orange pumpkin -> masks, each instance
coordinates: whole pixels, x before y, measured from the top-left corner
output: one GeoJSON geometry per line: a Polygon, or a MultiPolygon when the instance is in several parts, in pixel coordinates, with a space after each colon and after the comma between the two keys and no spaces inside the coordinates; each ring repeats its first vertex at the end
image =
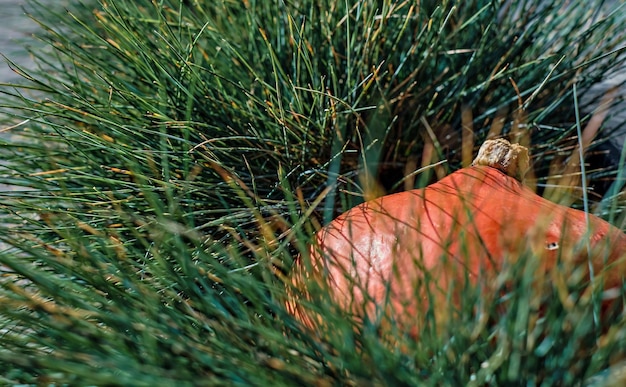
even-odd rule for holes
{"type": "MultiPolygon", "coordinates": [[[[307,280],[326,281],[336,303],[357,315],[373,317],[381,305],[388,305],[395,320],[417,336],[419,314],[429,305],[425,292],[416,294],[416,284],[428,273],[438,288],[429,287],[436,303],[445,301],[445,295],[452,281],[462,281],[467,276],[475,283],[487,283],[502,267],[505,260],[516,260],[521,251],[530,249],[541,261],[541,270],[549,271],[558,264],[585,271],[588,279],[589,256],[595,276],[603,276],[605,289],[621,287],[626,267],[626,234],[598,217],[543,199],[521,183],[521,178],[528,167],[528,154],[526,148],[499,139],[484,143],[473,166],[456,171],[440,181],[425,188],[384,196],[357,206],[338,217],[317,233],[310,251],[310,265],[298,262],[293,281],[301,289],[307,280]],[[309,275],[304,266],[311,266],[315,275],[309,275]]],[[[289,310],[311,328],[317,321],[294,300],[288,303],[289,310]]]]}

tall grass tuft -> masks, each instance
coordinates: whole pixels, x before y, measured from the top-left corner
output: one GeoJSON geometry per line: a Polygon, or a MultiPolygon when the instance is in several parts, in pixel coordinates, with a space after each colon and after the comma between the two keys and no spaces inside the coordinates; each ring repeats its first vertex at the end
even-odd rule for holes
{"type": "MultiPolygon", "coordinates": [[[[381,338],[375,325],[357,325],[328,302],[313,305],[326,320],[329,331],[314,336],[287,313],[284,304],[290,268],[319,226],[355,204],[385,193],[422,186],[466,164],[484,138],[503,135],[533,147],[535,183],[543,191],[557,174],[572,174],[567,159],[578,142],[577,127],[585,128],[600,101],[591,99],[578,115],[574,105],[595,85],[624,66],[624,8],[593,0],[583,7],[568,1],[332,1],[326,0],[270,1],[248,0],[164,1],[88,0],[61,11],[30,1],[46,50],[31,52],[40,67],[30,72],[8,59],[8,64],[27,81],[20,85],[2,85],[3,136],[0,142],[0,182],[12,188],[1,192],[0,379],[3,383],[156,385],[181,384],[271,385],[504,384],[514,381],[529,384],[607,380],[621,371],[626,330],[621,314],[606,327],[593,324],[593,305],[581,303],[567,309],[541,285],[536,286],[524,259],[504,273],[516,286],[502,297],[509,307],[485,306],[486,318],[467,306],[443,333],[434,327],[415,342],[405,337],[381,338]],[[530,307],[540,301],[549,305],[540,319],[530,307]]],[[[624,208],[621,165],[589,168],[587,177],[599,176],[613,183],[606,198],[592,196],[603,216],[619,224],[624,208]]],[[[466,290],[463,305],[483,305],[480,290],[466,290]]],[[[604,128],[585,149],[589,154],[612,134],[604,128]]],[[[582,194],[575,188],[569,202],[581,206],[582,194]]],[[[617,97],[605,99],[607,106],[621,102],[617,97]]]]}

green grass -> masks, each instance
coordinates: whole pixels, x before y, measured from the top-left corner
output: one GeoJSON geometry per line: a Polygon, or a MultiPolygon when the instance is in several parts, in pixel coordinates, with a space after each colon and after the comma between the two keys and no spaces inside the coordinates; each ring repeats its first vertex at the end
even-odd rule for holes
{"type": "MultiPolygon", "coordinates": [[[[582,96],[608,72],[624,66],[623,7],[605,19],[598,16],[594,4],[582,7],[556,1],[538,9],[535,1],[420,2],[362,1],[110,1],[76,3],[66,12],[32,3],[46,50],[31,52],[41,67],[30,72],[11,64],[28,82],[22,86],[3,85],[2,108],[10,136],[0,140],[0,181],[18,188],[0,193],[2,219],[0,263],[6,267],[0,293],[0,367],[5,383],[165,385],[171,384],[279,385],[382,384],[505,384],[511,380],[533,384],[578,381],[609,372],[624,352],[624,318],[616,318],[603,327],[592,323],[593,306],[582,303],[567,311],[542,285],[530,286],[533,277],[521,268],[511,268],[512,291],[501,300],[509,305],[503,315],[496,305],[484,305],[495,324],[483,325],[470,307],[459,311],[459,319],[441,331],[432,326],[417,343],[400,336],[405,353],[379,336],[375,325],[357,326],[327,302],[314,305],[327,319],[329,328],[321,341],[302,328],[284,310],[285,286],[282,279],[319,225],[365,199],[404,185],[405,165],[415,162],[415,169],[447,160],[417,176],[411,186],[420,187],[434,180],[436,174],[454,171],[466,161],[462,149],[476,149],[492,129],[531,144],[537,182],[545,183],[552,164],[570,154],[576,139],[573,87],[582,96]],[[536,319],[527,305],[546,299],[545,317],[536,319]]],[[[617,190],[603,201],[605,217],[618,223],[625,207],[617,190]]],[[[483,300],[478,290],[467,289],[464,306],[483,300]]],[[[614,180],[617,167],[594,172],[614,180]]],[[[603,133],[591,148],[598,145],[611,133],[603,133]]]]}

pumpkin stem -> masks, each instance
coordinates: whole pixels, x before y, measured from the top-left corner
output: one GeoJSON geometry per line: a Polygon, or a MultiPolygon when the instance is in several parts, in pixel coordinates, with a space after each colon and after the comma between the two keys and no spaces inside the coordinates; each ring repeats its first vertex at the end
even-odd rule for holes
{"type": "Polygon", "coordinates": [[[516,179],[522,183],[524,176],[529,168],[529,155],[527,147],[517,144],[513,144],[505,139],[486,140],[480,148],[478,154],[472,163],[473,166],[487,166],[495,168],[516,179]]]}

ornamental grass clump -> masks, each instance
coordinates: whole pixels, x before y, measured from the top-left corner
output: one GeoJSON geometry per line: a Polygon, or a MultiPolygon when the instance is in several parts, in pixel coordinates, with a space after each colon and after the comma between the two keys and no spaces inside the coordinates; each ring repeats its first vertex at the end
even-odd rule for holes
{"type": "Polygon", "coordinates": [[[504,136],[532,149],[530,186],[598,214],[620,228],[623,217],[623,156],[619,165],[580,165],[581,156],[592,156],[613,133],[590,118],[613,115],[619,96],[582,100],[591,88],[624,64],[623,8],[600,7],[600,0],[583,7],[564,1],[297,1],[145,1],[105,0],[77,2],[62,12],[32,1],[33,16],[41,28],[37,36],[46,48],[31,52],[40,67],[29,71],[7,61],[25,80],[19,85],[2,85],[3,128],[0,182],[13,188],[0,193],[1,240],[0,325],[0,378],[4,383],[160,385],[172,384],[293,385],[572,383],[614,381],[624,358],[624,319],[617,309],[609,321],[599,319],[601,288],[583,297],[581,289],[536,278],[532,250],[521,252],[518,260],[502,268],[493,295],[465,281],[460,302],[443,305],[455,317],[444,323],[428,312],[418,341],[403,332],[393,320],[357,322],[333,300],[331,287],[313,283],[299,302],[325,320],[320,332],[313,333],[289,313],[284,302],[299,292],[290,285],[293,262],[306,253],[317,229],[353,206],[388,193],[423,187],[470,163],[477,147],[487,138],[504,136]],[[583,195],[594,184],[605,189],[583,195]]]}

